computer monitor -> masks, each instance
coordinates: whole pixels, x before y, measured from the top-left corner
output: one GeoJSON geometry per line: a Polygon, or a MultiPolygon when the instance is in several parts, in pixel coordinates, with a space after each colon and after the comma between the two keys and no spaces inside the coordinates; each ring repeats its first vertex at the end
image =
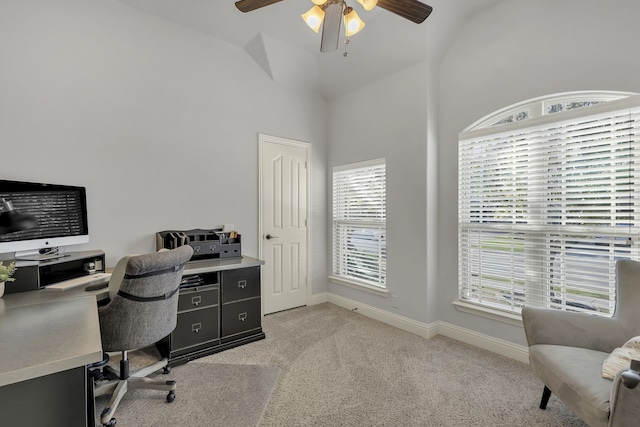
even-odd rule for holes
{"type": "Polygon", "coordinates": [[[86,194],[85,187],[50,184],[0,180],[0,253],[14,252],[16,259],[36,260],[63,256],[65,246],[88,243],[89,239],[86,194]]]}

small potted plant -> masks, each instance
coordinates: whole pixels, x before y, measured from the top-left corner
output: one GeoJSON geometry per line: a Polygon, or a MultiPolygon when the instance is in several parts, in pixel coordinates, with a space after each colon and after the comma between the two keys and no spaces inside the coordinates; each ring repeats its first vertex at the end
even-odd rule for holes
{"type": "Polygon", "coordinates": [[[0,261],[0,297],[4,296],[5,286],[5,282],[11,282],[16,280],[12,277],[16,270],[14,261],[6,265],[0,261]]]}

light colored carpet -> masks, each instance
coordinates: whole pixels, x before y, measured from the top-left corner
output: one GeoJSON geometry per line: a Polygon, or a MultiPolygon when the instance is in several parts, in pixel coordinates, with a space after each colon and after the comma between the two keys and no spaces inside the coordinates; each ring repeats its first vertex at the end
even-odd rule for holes
{"type": "Polygon", "coordinates": [[[546,411],[538,408],[543,386],[527,365],[441,336],[428,340],[328,303],[264,316],[263,325],[266,339],[202,358],[175,368],[169,376],[178,381],[177,400],[171,404],[164,403],[164,396],[131,400],[123,404],[116,415],[119,427],[156,425],[248,427],[258,424],[262,427],[309,426],[456,426],[588,427],[553,395],[546,411]],[[247,418],[237,411],[253,411],[255,406],[259,408],[247,418]],[[269,381],[277,382],[271,393],[269,381]],[[279,371],[263,371],[260,367],[279,371]]]}
{"type": "Polygon", "coordinates": [[[283,370],[261,421],[261,427],[282,426],[488,426],[587,427],[564,404],[552,396],[546,411],[538,409],[543,386],[527,365],[441,336],[428,340],[330,304],[322,304],[265,316],[263,324],[267,339],[196,360],[190,364],[219,363],[278,366],[283,370]]]}
{"type": "MultiPolygon", "coordinates": [[[[189,427],[212,426],[216,427],[247,426],[257,426],[278,378],[280,368],[272,366],[213,364],[206,365],[187,364],[174,367],[168,375],[157,373],[157,377],[177,380],[176,399],[171,404],[165,401],[166,392],[150,390],[134,390],[127,393],[118,408],[115,415],[118,427],[174,426],[189,427]]],[[[108,396],[96,397],[96,414],[98,419],[95,425],[100,425],[99,416],[108,401],[108,396]]],[[[139,363],[142,355],[132,353],[130,359],[139,363]]]]}

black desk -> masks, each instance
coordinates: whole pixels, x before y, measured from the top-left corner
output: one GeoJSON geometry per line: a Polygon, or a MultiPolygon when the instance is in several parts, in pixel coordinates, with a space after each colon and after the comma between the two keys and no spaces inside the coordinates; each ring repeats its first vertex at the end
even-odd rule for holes
{"type": "Polygon", "coordinates": [[[87,293],[82,289],[62,292],[40,290],[6,295],[0,299],[0,416],[3,424],[14,426],[30,426],[41,425],[65,427],[87,425],[87,392],[86,365],[102,359],[102,351],[96,297],[100,292],[87,293]]]}
{"type": "MultiPolygon", "coordinates": [[[[93,419],[93,408],[87,405],[87,383],[85,366],[102,359],[100,328],[96,302],[108,298],[108,289],[88,292],[81,287],[63,291],[47,289],[7,294],[0,299],[0,423],[14,427],[43,425],[65,427],[86,425],[87,419],[93,419]]],[[[255,328],[243,333],[231,330],[226,341],[224,327],[219,335],[223,338],[187,348],[172,361],[179,363],[249,342],[265,338],[261,326],[260,283],[257,279],[257,297],[241,300],[240,304],[250,303],[253,311],[250,315],[256,318],[255,328]]],[[[185,275],[224,272],[244,269],[259,268],[265,261],[247,257],[231,259],[189,262],[184,271],[185,275]]],[[[239,305],[232,301],[227,306],[239,305]]]]}

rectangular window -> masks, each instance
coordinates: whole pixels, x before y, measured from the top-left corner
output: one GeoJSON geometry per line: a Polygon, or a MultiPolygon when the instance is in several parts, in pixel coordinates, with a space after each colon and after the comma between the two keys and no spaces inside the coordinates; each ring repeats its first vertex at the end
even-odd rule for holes
{"type": "Polygon", "coordinates": [[[524,304],[611,315],[615,306],[615,261],[624,258],[639,260],[638,236],[638,214],[635,209],[640,182],[640,102],[637,96],[621,100],[491,128],[461,133],[459,144],[459,272],[459,297],[461,301],[518,313],[524,304]]]}
{"type": "Polygon", "coordinates": [[[334,167],[333,172],[333,277],[339,280],[385,289],[386,285],[386,171],[385,158],[369,161],[334,167]]]}

